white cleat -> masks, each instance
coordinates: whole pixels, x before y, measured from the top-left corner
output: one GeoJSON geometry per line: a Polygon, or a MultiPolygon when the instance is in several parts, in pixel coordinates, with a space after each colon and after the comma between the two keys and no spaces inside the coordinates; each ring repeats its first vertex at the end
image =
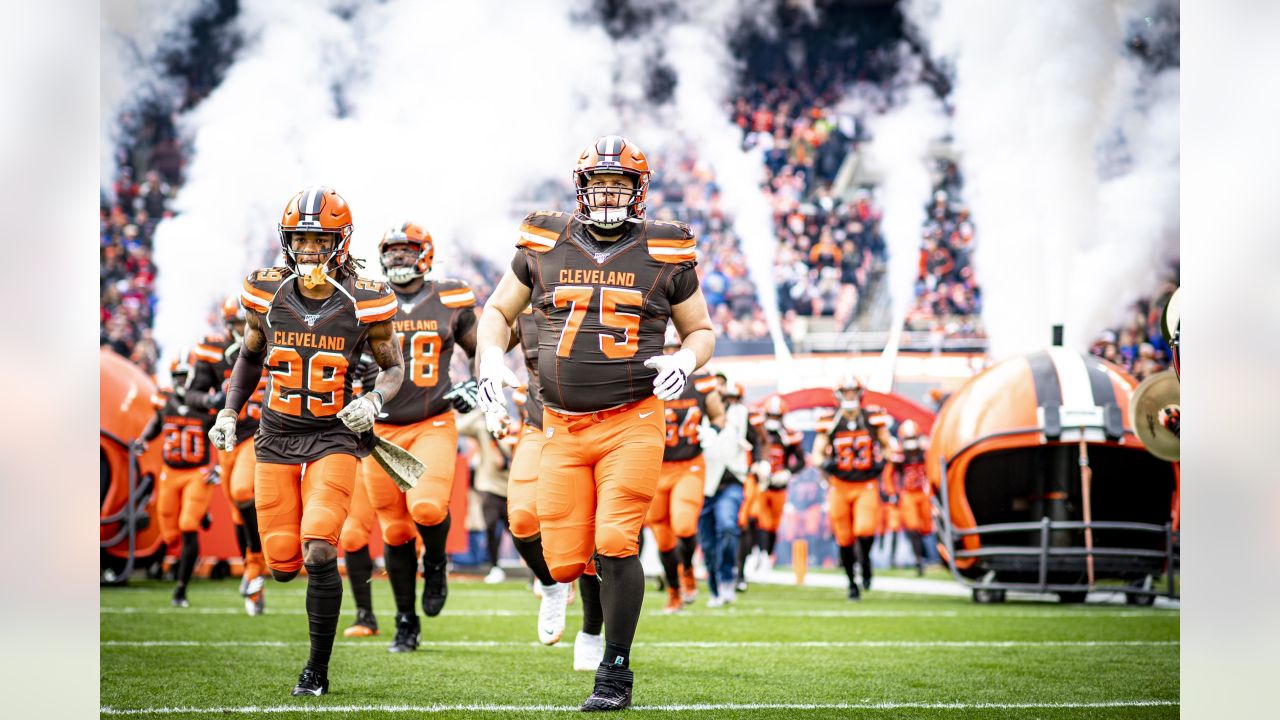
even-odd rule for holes
{"type": "Polygon", "coordinates": [[[722,605],[728,605],[734,603],[736,600],[736,590],[732,584],[725,584],[720,587],[719,601],[720,599],[722,605]]]}
{"type": "Polygon", "coordinates": [[[504,582],[506,579],[506,573],[501,567],[494,565],[484,579],[484,582],[488,584],[496,584],[504,582]]]}
{"type": "Polygon", "coordinates": [[[717,595],[712,595],[707,602],[706,607],[711,608],[718,608],[724,605],[725,601],[721,597],[717,595]]]}
{"type": "Polygon", "coordinates": [[[595,671],[603,660],[604,652],[604,642],[602,634],[592,635],[579,630],[574,642],[574,671],[595,671]]]}
{"type": "Polygon", "coordinates": [[[565,602],[569,584],[563,583],[557,583],[551,586],[543,586],[537,628],[539,640],[543,645],[554,645],[562,638],[565,628],[566,606],[565,602]]]}

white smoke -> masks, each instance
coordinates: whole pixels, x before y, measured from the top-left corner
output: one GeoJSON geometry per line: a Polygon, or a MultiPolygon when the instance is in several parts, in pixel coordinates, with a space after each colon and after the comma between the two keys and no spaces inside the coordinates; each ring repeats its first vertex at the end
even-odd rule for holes
{"type": "Polygon", "coordinates": [[[1124,29],[1153,3],[1118,3],[1096,0],[1065,3],[989,2],[979,13],[969,4],[913,0],[905,11],[935,54],[954,69],[954,134],[966,180],[965,191],[977,229],[975,263],[984,291],[984,318],[994,359],[1046,345],[1052,323],[1066,324],[1066,345],[1080,350],[1136,296],[1157,286],[1177,238],[1177,80],[1144,78],[1124,50],[1124,29]],[[1125,175],[1101,180],[1095,152],[1119,122],[1124,123],[1134,163],[1125,175]],[[1135,106],[1135,89],[1141,85],[1146,91],[1146,105],[1135,106]]]}
{"type": "Polygon", "coordinates": [[[117,172],[114,150],[126,128],[121,127],[120,118],[148,98],[173,101],[180,90],[172,81],[165,78],[159,64],[166,51],[180,51],[190,41],[190,22],[208,2],[204,0],[103,0],[100,4],[100,45],[101,69],[100,98],[101,119],[100,154],[100,185],[107,191],[117,172]]]}
{"type": "Polygon", "coordinates": [[[883,115],[873,117],[869,125],[873,140],[866,146],[864,160],[872,170],[884,178],[878,185],[877,197],[882,210],[881,230],[884,234],[889,256],[888,284],[892,306],[893,328],[900,327],[914,295],[914,282],[917,275],[922,228],[926,219],[925,206],[929,199],[932,183],[927,163],[929,145],[946,134],[947,118],[933,91],[919,84],[907,89],[906,100],[883,115]]]}
{"type": "Polygon", "coordinates": [[[369,263],[367,274],[378,275],[376,246],[383,229],[411,217],[423,222],[437,240],[437,268],[447,275],[461,248],[508,260],[515,242],[514,228],[530,185],[549,178],[565,184],[578,151],[595,136],[617,131],[616,115],[610,110],[612,54],[601,31],[571,22],[571,8],[550,1],[512,4],[495,0],[439,5],[411,2],[316,5],[298,0],[246,0],[235,22],[244,42],[220,86],[183,120],[194,141],[186,182],[175,201],[176,218],[161,224],[157,232],[158,297],[156,337],[168,352],[196,336],[212,302],[237,289],[246,271],[272,261],[278,246],[276,228],[283,206],[296,191],[315,183],[331,185],[351,204],[355,228],[351,252],[369,263]]]}
{"type": "Polygon", "coordinates": [[[371,263],[367,273],[377,275],[376,244],[384,229],[409,217],[422,221],[437,240],[437,269],[446,276],[463,248],[505,263],[512,254],[515,221],[530,209],[531,187],[550,181],[568,192],[569,172],[580,148],[599,134],[626,133],[650,154],[691,138],[715,167],[728,211],[735,215],[765,307],[776,315],[771,274],[773,250],[770,217],[758,190],[763,164],[738,150],[739,130],[729,122],[725,105],[736,70],[725,48],[729,28],[747,18],[765,17],[766,0],[738,0],[696,5],[696,16],[686,16],[673,6],[644,30],[610,37],[592,17],[588,3],[482,1],[439,5],[402,0],[329,3],[320,7],[297,0],[243,0],[235,25],[243,44],[220,85],[182,121],[193,142],[187,179],[174,204],[177,217],[160,225],[157,233],[158,297],[156,336],[167,352],[192,340],[214,302],[236,289],[246,271],[273,260],[279,214],[292,193],[317,182],[334,186],[352,205],[355,229],[351,251],[371,263]],[[674,109],[657,108],[645,100],[649,52],[664,46],[679,75],[674,109]]]}
{"type": "Polygon", "coordinates": [[[666,55],[679,78],[675,91],[674,119],[696,145],[700,156],[714,166],[723,208],[731,216],[769,329],[776,356],[787,361],[791,356],[784,341],[778,309],[773,263],[777,245],[771,209],[760,188],[765,179],[764,163],[758,151],[744,152],[741,148],[741,130],[731,122],[726,106],[732,92],[737,68],[728,48],[729,34],[746,22],[762,23],[772,5],[762,0],[723,0],[689,6],[689,14],[671,26],[660,28],[659,39],[666,44],[666,55]]]}

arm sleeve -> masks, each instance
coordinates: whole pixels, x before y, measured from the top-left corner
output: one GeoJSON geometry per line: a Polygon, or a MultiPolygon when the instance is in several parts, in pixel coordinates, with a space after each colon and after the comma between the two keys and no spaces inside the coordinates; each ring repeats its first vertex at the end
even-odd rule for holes
{"type": "Polygon", "coordinates": [[[669,300],[672,305],[677,305],[685,301],[697,291],[699,283],[693,262],[678,268],[673,275],[670,282],[669,300]]]}
{"type": "Polygon", "coordinates": [[[514,256],[511,265],[511,269],[513,273],[520,282],[527,287],[532,288],[533,284],[532,276],[529,265],[526,253],[522,251],[518,251],[514,256]]]}
{"type": "Polygon", "coordinates": [[[213,366],[205,362],[200,362],[195,365],[193,381],[188,389],[186,401],[189,406],[198,409],[208,411],[216,411],[224,402],[225,396],[217,382],[213,366]]]}
{"type": "Polygon", "coordinates": [[[248,399],[256,389],[262,373],[262,369],[266,354],[265,349],[256,353],[251,352],[246,348],[242,347],[237,358],[232,374],[226,400],[225,409],[229,409],[239,414],[248,399]]]}
{"type": "Polygon", "coordinates": [[[140,437],[145,441],[151,441],[160,434],[163,424],[162,413],[158,409],[143,431],[140,437]]]}

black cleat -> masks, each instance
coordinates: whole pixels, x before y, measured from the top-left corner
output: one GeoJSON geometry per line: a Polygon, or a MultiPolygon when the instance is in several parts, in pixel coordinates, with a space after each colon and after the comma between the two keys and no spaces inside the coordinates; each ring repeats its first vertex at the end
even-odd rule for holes
{"type": "Polygon", "coordinates": [[[586,699],[581,707],[581,711],[613,711],[625,709],[631,705],[634,674],[629,669],[611,665],[601,664],[597,669],[593,693],[586,699]]]}
{"type": "Polygon", "coordinates": [[[326,675],[320,674],[309,667],[305,667],[299,677],[298,683],[290,694],[294,696],[321,696],[329,692],[329,682],[326,675]]]}
{"type": "Polygon", "coordinates": [[[393,653],[413,652],[417,650],[420,640],[420,621],[416,614],[401,613],[396,615],[396,633],[392,643],[387,650],[393,653]]]}
{"type": "Polygon", "coordinates": [[[861,593],[856,583],[851,583],[848,592],[847,599],[851,601],[861,601],[861,593]]]}
{"type": "Polygon", "coordinates": [[[432,564],[424,561],[424,587],[422,597],[422,604],[424,612],[428,617],[438,616],[444,607],[448,592],[447,573],[447,559],[437,564],[432,564]]]}
{"type": "Polygon", "coordinates": [[[190,604],[186,596],[185,588],[179,586],[175,591],[172,598],[171,603],[173,607],[182,608],[188,608],[190,604]]]}
{"type": "Polygon", "coordinates": [[[366,637],[380,634],[376,617],[372,611],[364,608],[357,608],[356,617],[354,623],[343,631],[344,637],[366,637]]]}

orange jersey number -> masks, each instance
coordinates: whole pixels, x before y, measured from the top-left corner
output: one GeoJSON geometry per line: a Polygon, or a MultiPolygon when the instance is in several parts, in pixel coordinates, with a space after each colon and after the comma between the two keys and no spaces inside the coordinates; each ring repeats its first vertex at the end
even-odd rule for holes
{"type": "MultiPolygon", "coordinates": [[[[601,287],[600,292],[600,324],[606,327],[623,330],[623,338],[620,342],[611,334],[599,333],[600,350],[610,359],[623,359],[633,357],[638,349],[637,339],[640,322],[639,314],[622,312],[617,309],[619,305],[640,306],[643,302],[643,295],[639,290],[607,287],[601,287]]],[[[585,318],[594,295],[595,289],[589,286],[557,286],[553,293],[553,305],[558,308],[569,306],[569,316],[563,328],[557,347],[557,357],[569,357],[578,332],[585,318]]]]}
{"type": "Polygon", "coordinates": [[[205,455],[205,436],[202,425],[198,421],[193,424],[166,423],[163,428],[164,438],[162,453],[164,460],[171,464],[195,464],[201,462],[205,455]]]}
{"type": "Polygon", "coordinates": [[[870,435],[864,431],[838,435],[833,442],[833,450],[836,455],[838,468],[842,471],[865,471],[871,469],[874,463],[874,446],[870,435]]]}
{"type": "Polygon", "coordinates": [[[296,416],[302,415],[302,400],[303,390],[307,390],[306,409],[314,417],[334,416],[343,407],[345,379],[348,363],[345,357],[337,353],[318,351],[307,362],[304,370],[301,355],[293,348],[282,346],[273,346],[267,358],[266,365],[271,377],[267,405],[274,412],[296,416]]]}
{"type": "Polygon", "coordinates": [[[439,378],[438,368],[442,341],[437,332],[429,331],[418,331],[406,338],[401,334],[402,347],[407,357],[409,379],[416,385],[422,387],[433,387],[437,385],[439,378]]]}
{"type": "Polygon", "coordinates": [[[694,406],[687,409],[684,421],[680,422],[679,414],[676,410],[669,408],[665,411],[666,429],[666,447],[676,447],[682,437],[694,446],[700,443],[700,422],[702,413],[699,407],[694,406]]]}

